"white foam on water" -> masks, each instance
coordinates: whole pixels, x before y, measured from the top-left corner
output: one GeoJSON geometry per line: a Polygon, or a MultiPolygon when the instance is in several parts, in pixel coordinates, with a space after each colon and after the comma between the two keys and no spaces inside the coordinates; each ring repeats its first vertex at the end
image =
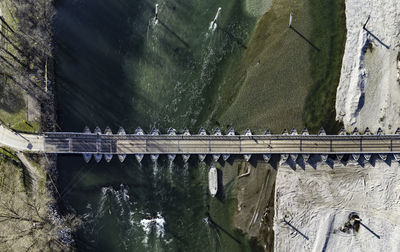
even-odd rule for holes
{"type": "Polygon", "coordinates": [[[211,21],[209,28],[210,31],[214,32],[215,31],[217,27],[217,23],[213,21],[211,21]]]}
{"type": "Polygon", "coordinates": [[[143,227],[142,228],[146,235],[142,242],[146,245],[148,244],[148,240],[151,233],[154,232],[157,238],[163,238],[164,236],[165,231],[164,226],[166,222],[159,212],[157,212],[157,216],[153,218],[146,219],[142,219],[139,224],[143,227]]]}
{"type": "Polygon", "coordinates": [[[159,172],[157,160],[156,160],[153,165],[153,175],[154,179],[156,179],[159,172]]]}

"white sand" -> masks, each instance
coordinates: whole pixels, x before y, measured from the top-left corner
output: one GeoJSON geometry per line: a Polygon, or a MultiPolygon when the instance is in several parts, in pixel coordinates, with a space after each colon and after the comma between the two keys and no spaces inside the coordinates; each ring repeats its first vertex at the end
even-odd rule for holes
{"type": "Polygon", "coordinates": [[[369,164],[364,167],[357,165],[345,165],[338,163],[332,168],[326,165],[318,165],[315,169],[308,165],[304,170],[298,167],[295,171],[287,165],[279,168],[276,182],[275,217],[274,221],[275,239],[275,251],[400,251],[400,183],[399,162],[393,162],[390,167],[382,161],[378,160],[374,167],[369,164]],[[371,231],[361,225],[358,232],[353,231],[346,233],[338,230],[347,221],[350,212],[357,212],[362,221],[371,231]],[[302,235],[287,224],[282,221],[285,216],[287,221],[304,235],[302,235]]]}
{"type": "Polygon", "coordinates": [[[366,126],[375,131],[379,126],[388,133],[393,132],[400,124],[400,95],[399,74],[400,64],[397,58],[400,48],[400,1],[392,0],[346,0],[346,17],[347,37],[344,54],[340,82],[337,91],[336,109],[337,113],[337,119],[343,121],[346,129],[351,130],[355,127],[363,130],[366,126]],[[370,15],[369,21],[365,27],[368,31],[362,27],[370,15]],[[369,43],[372,43],[372,52],[367,49],[369,43]]]}
{"type": "MultiPolygon", "coordinates": [[[[363,167],[355,163],[344,165],[338,162],[332,168],[323,163],[319,163],[316,168],[307,165],[304,170],[298,166],[295,170],[288,166],[279,167],[276,180],[274,229],[275,233],[275,251],[400,251],[400,164],[394,160],[389,165],[379,159],[374,166],[368,163],[363,167]],[[360,226],[358,232],[352,230],[348,233],[344,233],[338,229],[343,226],[351,212],[357,212],[365,226],[360,226]]],[[[355,126],[362,130],[368,127],[375,132],[380,126],[387,133],[393,133],[400,124],[400,64],[398,57],[400,50],[400,0],[346,0],[346,15],[347,37],[336,103],[337,119],[343,121],[345,128],[350,132],[355,126]],[[362,25],[370,18],[364,29],[362,25]],[[370,42],[373,50],[368,49],[370,42]]]]}

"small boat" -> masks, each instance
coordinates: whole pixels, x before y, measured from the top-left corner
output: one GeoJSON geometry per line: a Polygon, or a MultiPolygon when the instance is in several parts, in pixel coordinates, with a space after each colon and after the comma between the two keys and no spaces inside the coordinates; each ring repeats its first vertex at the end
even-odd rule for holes
{"type": "Polygon", "coordinates": [[[336,154],[337,157],[340,162],[343,158],[345,156],[343,155],[345,154],[336,154]]]}
{"type": "Polygon", "coordinates": [[[223,159],[225,162],[228,158],[229,160],[230,155],[231,154],[222,154],[223,159]]]}
{"type": "Polygon", "coordinates": [[[328,154],[321,154],[321,158],[323,162],[326,162],[328,159],[328,154]]]}
{"type": "Polygon", "coordinates": [[[218,175],[217,170],[213,164],[212,164],[208,174],[209,184],[209,191],[211,196],[213,197],[217,194],[218,188],[218,175]]]}
{"type": "MultiPolygon", "coordinates": [[[[118,159],[119,157],[120,162],[124,162],[125,158],[126,158],[126,154],[118,154],[118,159]]],[[[120,127],[117,134],[120,135],[126,135],[126,134],[125,130],[121,127],[120,127]]]]}
{"type": "MultiPolygon", "coordinates": [[[[89,163],[92,157],[92,154],[88,153],[84,153],[83,156],[85,162],[88,163],[89,163]]],[[[90,129],[86,126],[85,125],[84,132],[86,134],[91,134],[90,129]]]]}
{"type": "MultiPolygon", "coordinates": [[[[99,163],[101,160],[103,155],[99,153],[95,153],[97,154],[94,154],[94,158],[97,163],[99,163]]],[[[96,127],[94,131],[95,134],[100,135],[101,133],[101,131],[99,127],[96,127]]],[[[97,148],[98,150],[100,149],[101,152],[101,142],[96,142],[96,145],[100,145],[100,148],[97,148]]]]}
{"type": "Polygon", "coordinates": [[[370,154],[363,154],[365,159],[365,160],[369,161],[372,155],[370,154]]]}

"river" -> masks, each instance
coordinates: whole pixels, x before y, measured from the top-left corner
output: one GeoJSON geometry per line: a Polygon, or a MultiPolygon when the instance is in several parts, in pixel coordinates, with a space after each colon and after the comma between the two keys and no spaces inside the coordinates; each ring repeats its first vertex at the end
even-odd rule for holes
{"type": "MultiPolygon", "coordinates": [[[[208,125],[209,116],[204,108],[216,97],[209,95],[211,90],[217,89],[216,76],[230,58],[241,53],[257,20],[244,14],[242,0],[168,0],[159,1],[159,23],[154,25],[154,1],[142,0],[61,0],[56,2],[57,14],[55,20],[57,107],[59,129],[65,131],[82,131],[86,125],[92,130],[98,125],[103,131],[108,125],[115,134],[121,125],[130,134],[139,126],[148,133],[154,126],[165,133],[170,126],[181,132],[186,126],[196,135],[199,125],[208,125]],[[208,29],[218,7],[222,7],[217,29],[208,29]]],[[[248,241],[232,228],[232,213],[235,206],[234,190],[228,179],[236,174],[224,173],[225,190],[219,197],[211,198],[208,193],[207,174],[211,160],[200,162],[193,155],[186,165],[179,156],[172,164],[164,155],[155,164],[146,156],[140,165],[132,155],[121,164],[116,156],[109,164],[102,160],[98,165],[93,159],[87,165],[81,156],[65,156],[59,155],[58,166],[61,203],[64,209],[81,217],[83,223],[75,235],[77,251],[248,251],[252,249],[248,241]],[[212,221],[206,219],[207,213],[211,213],[212,221]]],[[[228,162],[224,169],[230,169],[228,162]]]]}

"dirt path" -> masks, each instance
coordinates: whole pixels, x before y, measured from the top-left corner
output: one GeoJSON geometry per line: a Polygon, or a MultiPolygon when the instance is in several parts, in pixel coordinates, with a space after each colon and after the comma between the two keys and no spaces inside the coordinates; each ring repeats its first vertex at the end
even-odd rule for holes
{"type": "Polygon", "coordinates": [[[21,152],[17,152],[16,154],[19,159],[25,167],[28,173],[29,173],[29,177],[31,178],[32,188],[32,192],[38,193],[38,180],[41,179],[41,176],[36,167],[26,158],[25,154],[21,152]]]}

